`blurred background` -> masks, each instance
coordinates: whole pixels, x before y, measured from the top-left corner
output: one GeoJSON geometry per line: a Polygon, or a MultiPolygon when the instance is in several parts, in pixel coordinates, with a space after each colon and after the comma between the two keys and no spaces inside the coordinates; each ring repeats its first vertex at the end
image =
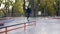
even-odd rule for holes
{"type": "MultiPolygon", "coordinates": [[[[18,34],[60,34],[60,0],[0,0],[0,34],[1,34],[1,32],[2,30],[5,30],[4,28],[5,28],[6,25],[6,30],[9,30],[5,32],[8,32],[8,34],[17,34],[18,33],[18,34]],[[20,28],[20,26],[19,25],[17,26],[16,24],[21,24],[21,23],[24,23],[23,25],[24,25],[24,28],[26,28],[25,23],[26,23],[26,25],[28,25],[29,27],[27,27],[27,29],[26,29],[26,33],[25,33],[23,28],[22,29],[19,29],[17,28],[18,27],[20,28]],[[28,17],[26,18],[26,14],[27,12],[26,11],[30,11],[30,10],[27,10],[28,8],[31,8],[31,13],[27,15],[31,17],[28,19],[28,17]],[[32,25],[32,23],[34,23],[34,25],[33,26],[29,26],[29,25],[32,25]],[[36,29],[34,25],[36,25],[36,29]],[[2,26],[4,26],[3,29],[2,26]],[[13,26],[11,26],[12,24],[13,26]],[[16,25],[15,27],[14,25],[16,25]],[[8,28],[7,26],[9,26],[8,28]],[[10,28],[10,26],[12,27],[10,28]],[[15,29],[13,29],[14,27],[15,29]],[[13,32],[12,30],[14,30],[13,32]],[[10,31],[9,33],[8,31],[10,31]],[[31,24],[30,24],[31,21],[31,24]],[[8,29],[11,29],[11,30],[8,29]],[[37,23],[35,24],[35,23],[37,23]],[[5,17],[6,17],[6,18],[5,17]],[[36,17],[36,18],[35,18],[36,17]],[[16,28],[15,28],[16,27],[16,28]],[[2,29],[1,29],[2,28],[2,29]],[[15,29],[16,29],[16,30],[15,29]]],[[[21,25],[22,26],[22,25],[21,25]]],[[[4,31],[3,32],[4,32],[4,31]]]]}
{"type": "Polygon", "coordinates": [[[33,17],[37,17],[41,16],[39,17],[44,16],[60,16],[60,0],[0,0],[0,18],[5,17],[21,17],[21,16],[25,17],[26,15],[26,10],[30,5],[31,7],[31,9],[32,11],[30,16],[33,17]]]}

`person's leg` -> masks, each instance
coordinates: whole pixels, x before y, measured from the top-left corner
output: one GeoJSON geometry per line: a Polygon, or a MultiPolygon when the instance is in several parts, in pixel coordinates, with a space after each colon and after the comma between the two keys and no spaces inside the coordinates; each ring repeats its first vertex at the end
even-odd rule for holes
{"type": "Polygon", "coordinates": [[[29,16],[27,16],[27,22],[29,20],[29,16]]]}
{"type": "Polygon", "coordinates": [[[29,15],[28,17],[28,22],[29,20],[29,15]]]}
{"type": "Polygon", "coordinates": [[[29,17],[30,15],[28,14],[27,19],[29,22],[29,17]]]}

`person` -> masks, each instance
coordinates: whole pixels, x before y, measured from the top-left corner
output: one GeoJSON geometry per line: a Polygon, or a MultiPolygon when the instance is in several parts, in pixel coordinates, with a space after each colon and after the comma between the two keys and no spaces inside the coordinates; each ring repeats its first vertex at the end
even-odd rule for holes
{"type": "Polygon", "coordinates": [[[29,21],[29,19],[31,12],[31,8],[29,6],[26,11],[27,21],[29,21]]]}

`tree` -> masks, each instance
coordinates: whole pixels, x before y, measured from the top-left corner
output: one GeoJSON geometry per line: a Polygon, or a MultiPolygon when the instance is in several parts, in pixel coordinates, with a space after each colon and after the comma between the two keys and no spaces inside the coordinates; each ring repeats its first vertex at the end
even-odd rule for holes
{"type": "Polygon", "coordinates": [[[56,12],[54,8],[53,7],[53,3],[56,1],[54,0],[41,0],[40,5],[40,10],[44,11],[43,12],[42,14],[46,15],[50,15],[51,16],[55,15],[55,11],[56,12]],[[43,10],[43,8],[44,8],[44,9],[43,10]]]}
{"type": "Polygon", "coordinates": [[[17,15],[19,12],[19,14],[23,14],[24,13],[23,10],[23,0],[15,0],[15,3],[13,5],[13,9],[11,9],[15,12],[12,13],[16,13],[13,15],[17,15]]]}
{"type": "Polygon", "coordinates": [[[32,16],[36,16],[36,12],[40,4],[40,0],[29,0],[29,4],[31,5],[32,12],[32,16]]]}

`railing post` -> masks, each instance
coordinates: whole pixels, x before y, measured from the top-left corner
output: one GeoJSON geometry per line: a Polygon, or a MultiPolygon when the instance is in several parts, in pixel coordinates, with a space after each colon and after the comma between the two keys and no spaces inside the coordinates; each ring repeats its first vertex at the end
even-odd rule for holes
{"type": "Polygon", "coordinates": [[[7,26],[5,29],[5,34],[7,34],[7,26]]]}
{"type": "Polygon", "coordinates": [[[1,32],[1,28],[0,30],[0,34],[3,34],[1,32]]]}
{"type": "Polygon", "coordinates": [[[26,23],[24,23],[24,32],[26,32],[26,23]]]}
{"type": "Polygon", "coordinates": [[[36,28],[36,21],[34,21],[34,25],[36,28]]]}

